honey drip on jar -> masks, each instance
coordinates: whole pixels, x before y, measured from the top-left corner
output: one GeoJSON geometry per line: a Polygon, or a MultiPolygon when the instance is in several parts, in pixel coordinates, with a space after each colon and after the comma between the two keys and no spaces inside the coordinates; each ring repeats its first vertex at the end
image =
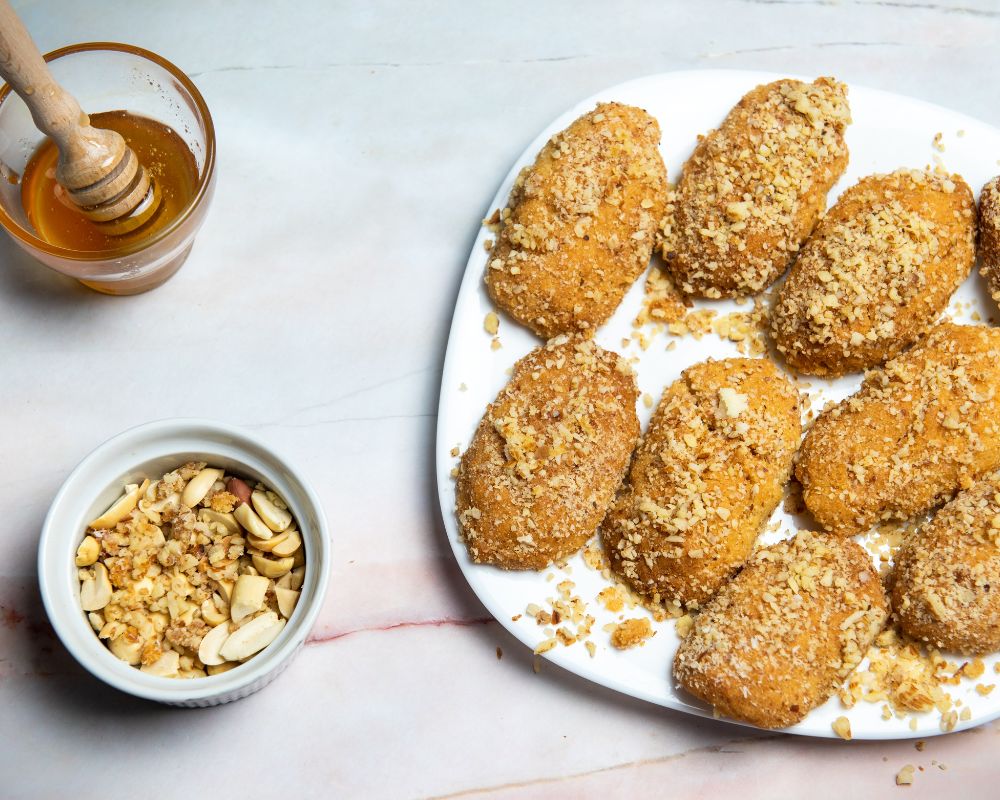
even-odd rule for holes
{"type": "Polygon", "coordinates": [[[111,129],[119,133],[149,173],[159,195],[157,208],[150,218],[131,231],[128,225],[92,222],[77,210],[65,195],[65,190],[54,180],[59,150],[50,138],[42,142],[27,164],[21,182],[21,200],[29,221],[40,238],[52,245],[76,251],[98,252],[116,250],[150,238],[173,222],[189,204],[195,195],[198,181],[198,168],[192,153],[177,132],[157,121],[120,110],[91,114],[91,124],[95,127],[111,129]]]}

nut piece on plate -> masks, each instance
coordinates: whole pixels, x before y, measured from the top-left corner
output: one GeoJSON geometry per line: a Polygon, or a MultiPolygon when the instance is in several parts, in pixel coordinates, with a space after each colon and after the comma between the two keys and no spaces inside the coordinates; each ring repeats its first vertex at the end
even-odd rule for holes
{"type": "Polygon", "coordinates": [[[801,434],[798,394],[791,382],[768,360],[735,358],[697,364],[684,371],[679,379],[667,387],[633,458],[626,483],[600,529],[613,570],[638,593],[680,605],[702,605],[743,565],[761,529],[780,500],[801,434]]]}
{"type": "Polygon", "coordinates": [[[200,462],[189,462],[155,480],[127,486],[125,493],[103,514],[91,522],[74,557],[80,583],[80,603],[92,628],[114,656],[146,673],[164,678],[193,678],[222,673],[267,646],[277,636],[298,602],[306,568],[302,538],[284,501],[261,483],[252,488],[243,480],[200,462]],[[266,523],[253,507],[254,500],[266,523]]]}
{"type": "Polygon", "coordinates": [[[802,530],[795,537],[755,551],[742,572],[726,584],[695,619],[693,630],[681,641],[674,660],[674,676],[685,689],[710,704],[720,713],[763,728],[785,727],[803,719],[809,711],[825,702],[861,660],[888,618],[888,607],[880,579],[866,551],[850,539],[802,530]]]}
{"type": "Polygon", "coordinates": [[[980,249],[982,264],[980,272],[985,278],[990,292],[994,300],[1000,304],[1000,175],[987,182],[982,189],[979,203],[980,249]]]}
{"type": "Polygon", "coordinates": [[[905,540],[896,558],[891,604],[906,635],[938,647],[966,655],[983,655],[1000,650],[1000,501],[1000,472],[991,472],[938,511],[934,518],[905,540]]]}
{"type": "Polygon", "coordinates": [[[942,323],[911,349],[886,363],[885,367],[867,374],[858,392],[821,414],[805,436],[794,471],[803,488],[803,501],[817,522],[828,530],[847,536],[863,532],[879,521],[908,518],[928,511],[1000,463],[1000,329],[942,323]]]}
{"type": "Polygon", "coordinates": [[[587,340],[559,337],[537,348],[516,363],[509,383],[488,408],[461,460],[456,488],[458,521],[472,560],[509,569],[538,569],[574,553],[594,534],[612,501],[622,479],[640,429],[635,408],[638,393],[633,372],[625,360],[587,340]]]}
{"type": "Polygon", "coordinates": [[[900,352],[931,327],[947,305],[952,294],[969,273],[975,260],[976,212],[972,191],[959,175],[945,176],[914,170],[900,170],[891,174],[868,176],[847,190],[819,223],[784,281],[772,317],[772,335],[789,365],[800,372],[833,377],[877,366],[900,352]]]}
{"type": "Polygon", "coordinates": [[[499,307],[540,336],[547,338],[560,334],[596,329],[610,317],[628,289],[647,268],[665,207],[666,171],[659,151],[660,129],[655,119],[640,109],[616,103],[602,103],[548,141],[533,165],[520,171],[500,219],[500,233],[488,259],[485,277],[487,290],[499,307]]]}
{"type": "Polygon", "coordinates": [[[832,78],[818,78],[813,84],[787,79],[754,88],[739,101],[719,127],[702,138],[683,168],[672,205],[674,212],[665,219],[662,253],[677,287],[685,294],[714,298],[757,294],[783,274],[826,206],[826,194],[846,168],[849,159],[843,133],[851,120],[846,87],[832,78]]]}

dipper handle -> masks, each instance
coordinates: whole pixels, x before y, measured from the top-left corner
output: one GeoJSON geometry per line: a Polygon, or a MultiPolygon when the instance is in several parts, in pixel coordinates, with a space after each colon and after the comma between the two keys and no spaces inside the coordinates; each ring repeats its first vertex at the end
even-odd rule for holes
{"type": "Polygon", "coordinates": [[[59,151],[56,179],[66,190],[70,200],[89,218],[98,222],[110,221],[133,212],[151,192],[149,176],[119,133],[114,131],[91,127],[89,118],[74,97],[57,84],[25,27],[7,0],[0,0],[0,74],[27,105],[37,128],[55,142],[59,151]]]}
{"type": "Polygon", "coordinates": [[[44,133],[53,139],[61,149],[64,143],[68,144],[68,132],[83,125],[89,125],[89,120],[73,97],[56,83],[41,55],[23,24],[6,0],[0,0],[0,74],[29,107],[36,126],[44,133]]]}

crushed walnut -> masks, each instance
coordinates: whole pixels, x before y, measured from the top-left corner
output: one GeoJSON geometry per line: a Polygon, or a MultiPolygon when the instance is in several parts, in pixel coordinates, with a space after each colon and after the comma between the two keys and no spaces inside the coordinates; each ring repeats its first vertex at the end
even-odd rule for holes
{"type": "Polygon", "coordinates": [[[632,618],[615,625],[611,632],[611,645],[618,649],[626,649],[641,645],[655,634],[648,618],[632,618]]]}

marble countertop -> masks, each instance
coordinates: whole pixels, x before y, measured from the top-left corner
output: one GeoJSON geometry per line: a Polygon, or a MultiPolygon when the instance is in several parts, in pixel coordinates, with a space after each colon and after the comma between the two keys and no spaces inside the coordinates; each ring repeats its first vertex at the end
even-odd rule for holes
{"type": "Polygon", "coordinates": [[[191,73],[213,111],[219,138],[219,191],[190,259],[174,279],[152,293],[128,299],[102,297],[35,264],[3,237],[0,244],[0,488],[4,545],[0,568],[0,763],[5,797],[189,797],[197,787],[236,797],[583,797],[596,796],[747,797],[939,796],[994,797],[1000,724],[929,740],[920,752],[912,742],[851,742],[793,738],[685,716],[602,689],[546,663],[536,675],[531,654],[488,616],[454,565],[437,506],[432,469],[436,403],[450,312],[472,240],[496,186],[528,141],[559,112],[606,85],[666,69],[725,67],[826,75],[939,102],[1000,126],[995,75],[1000,67],[1000,6],[995,1],[707,0],[700,2],[459,2],[138,3],[116,0],[95,5],[64,2],[14,3],[43,50],[86,39],[128,41],[161,53],[191,73]],[[253,429],[296,460],[318,488],[331,523],[334,556],[328,600],[307,646],[276,683],[251,698],[215,710],[175,710],[121,696],[84,673],[53,638],[37,596],[35,558],[38,533],[51,498],[72,467],[96,445],[130,425],[168,416],[211,416],[253,429]],[[895,788],[894,775],[905,763],[921,767],[909,788],[895,788]]]}

